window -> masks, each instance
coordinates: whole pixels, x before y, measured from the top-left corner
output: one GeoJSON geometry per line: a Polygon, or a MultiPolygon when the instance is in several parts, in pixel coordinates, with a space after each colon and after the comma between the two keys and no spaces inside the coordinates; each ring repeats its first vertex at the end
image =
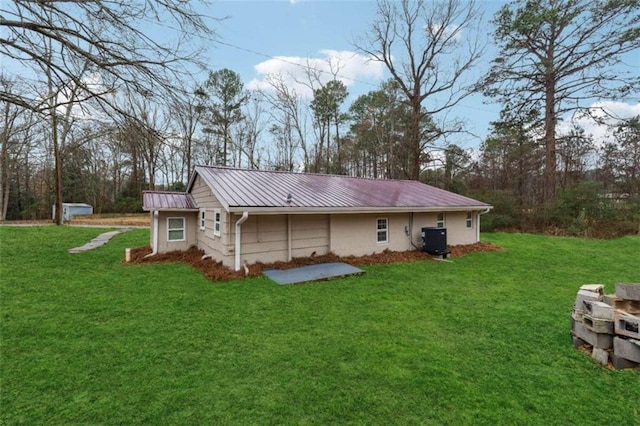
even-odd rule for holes
{"type": "Polygon", "coordinates": [[[221,210],[219,209],[215,209],[214,212],[214,235],[217,236],[221,236],[221,210]]]}
{"type": "Polygon", "coordinates": [[[387,218],[378,218],[377,221],[377,242],[380,243],[387,243],[388,241],[388,222],[387,218]]]}
{"type": "Polygon", "coordinates": [[[444,228],[445,226],[445,216],[444,212],[440,212],[437,214],[437,218],[436,227],[440,228],[444,228]]]}
{"type": "Polygon", "coordinates": [[[467,212],[466,221],[466,227],[467,229],[471,229],[472,227],[472,222],[473,224],[472,217],[472,212],[467,212]]]}
{"type": "Polygon", "coordinates": [[[169,241],[185,241],[185,219],[182,217],[171,217],[167,219],[167,230],[168,234],[167,239],[169,241]]]}
{"type": "Polygon", "coordinates": [[[200,230],[203,231],[205,230],[205,225],[206,213],[205,209],[200,209],[200,230]]]}

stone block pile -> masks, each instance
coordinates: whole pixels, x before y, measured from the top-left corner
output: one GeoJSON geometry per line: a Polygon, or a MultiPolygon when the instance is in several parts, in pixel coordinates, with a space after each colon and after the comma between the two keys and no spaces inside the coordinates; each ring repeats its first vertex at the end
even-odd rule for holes
{"type": "Polygon", "coordinates": [[[587,349],[591,351],[592,358],[597,362],[603,365],[612,364],[615,369],[636,368],[640,367],[640,283],[617,283],[615,295],[604,295],[604,286],[600,284],[589,284],[581,286],[577,294],[571,317],[571,327],[574,347],[587,349]]]}

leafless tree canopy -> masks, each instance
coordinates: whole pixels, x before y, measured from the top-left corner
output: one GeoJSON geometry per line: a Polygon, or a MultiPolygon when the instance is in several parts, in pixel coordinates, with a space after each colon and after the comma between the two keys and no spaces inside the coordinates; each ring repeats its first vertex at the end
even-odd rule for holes
{"type": "MultiPolygon", "coordinates": [[[[142,2],[126,0],[100,1],[47,1],[15,0],[0,3],[0,58],[7,69],[24,78],[28,78],[30,68],[36,85],[41,75],[50,74],[58,84],[82,86],[83,96],[76,100],[99,99],[105,105],[112,106],[108,94],[125,88],[149,96],[174,87],[176,77],[186,72],[185,64],[196,61],[199,51],[191,43],[194,35],[205,36],[211,34],[204,17],[195,11],[196,2],[180,0],[155,0],[142,2]],[[78,78],[77,69],[86,66],[92,81],[78,78]],[[168,31],[175,37],[170,39],[163,35],[168,31]]],[[[45,98],[50,94],[40,93],[37,88],[34,92],[22,92],[0,91],[0,100],[36,111],[51,108],[50,102],[45,98]]]]}
{"type": "MultiPolygon", "coordinates": [[[[432,116],[450,109],[471,93],[471,84],[465,84],[464,79],[467,73],[477,62],[483,51],[482,39],[479,35],[479,11],[475,3],[459,0],[444,0],[432,2],[403,0],[399,2],[387,0],[379,0],[377,18],[367,36],[355,43],[357,49],[384,64],[401,89],[413,112],[412,129],[410,136],[410,149],[413,165],[409,178],[419,179],[423,135],[419,125],[425,116],[432,116]]],[[[435,133],[445,133],[453,129],[443,128],[433,129],[435,133]]]]}

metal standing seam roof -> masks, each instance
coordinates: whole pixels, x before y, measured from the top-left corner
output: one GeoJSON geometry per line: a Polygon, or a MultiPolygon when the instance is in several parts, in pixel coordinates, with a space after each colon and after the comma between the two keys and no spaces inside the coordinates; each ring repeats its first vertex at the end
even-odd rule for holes
{"type": "Polygon", "coordinates": [[[401,180],[388,180],[329,175],[255,170],[208,166],[197,166],[188,186],[190,191],[196,175],[200,176],[218,198],[220,202],[228,208],[275,208],[363,209],[442,208],[489,208],[489,204],[415,181],[401,180]],[[291,193],[291,202],[286,201],[291,193]]]}
{"type": "Polygon", "coordinates": [[[165,191],[143,191],[143,210],[149,211],[152,210],[174,210],[197,209],[195,202],[190,194],[177,192],[165,191]]]}

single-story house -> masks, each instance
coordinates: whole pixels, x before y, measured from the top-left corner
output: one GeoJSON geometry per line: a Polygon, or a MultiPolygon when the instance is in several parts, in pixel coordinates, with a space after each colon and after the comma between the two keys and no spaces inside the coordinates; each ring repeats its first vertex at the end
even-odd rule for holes
{"type": "Polygon", "coordinates": [[[197,166],[187,185],[186,192],[144,191],[143,209],[151,213],[151,255],[196,246],[207,255],[238,271],[244,263],[287,261],[293,258],[334,253],[340,256],[369,254],[386,250],[397,251],[411,250],[420,246],[422,227],[446,227],[449,246],[479,242],[480,215],[492,208],[488,204],[415,181],[373,179],[342,176],[254,170],[207,166],[197,166]]]}
{"type": "MultiPolygon", "coordinates": [[[[62,220],[67,221],[71,220],[76,215],[89,215],[93,214],[93,206],[88,204],[82,203],[62,203],[62,220]]],[[[56,207],[54,204],[52,207],[52,219],[55,220],[56,207]]]]}

